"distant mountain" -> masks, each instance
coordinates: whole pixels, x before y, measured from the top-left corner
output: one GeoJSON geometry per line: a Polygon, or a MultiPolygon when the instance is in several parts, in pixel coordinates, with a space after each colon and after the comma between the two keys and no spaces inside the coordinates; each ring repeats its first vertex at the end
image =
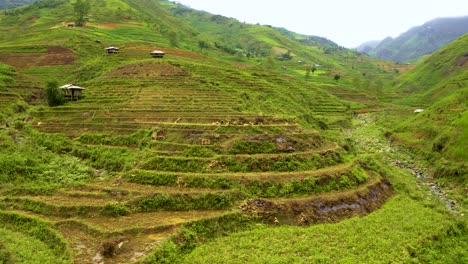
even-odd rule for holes
{"type": "Polygon", "coordinates": [[[356,48],[359,51],[367,54],[377,47],[382,41],[380,40],[371,40],[373,41],[369,41],[365,42],[356,48]]]}
{"type": "Polygon", "coordinates": [[[439,18],[428,22],[421,26],[414,27],[394,39],[390,37],[383,40],[375,47],[371,45],[362,44],[358,50],[376,58],[400,62],[406,62],[434,52],[468,32],[468,16],[463,17],[447,18],[439,18]]]}
{"type": "Polygon", "coordinates": [[[0,9],[5,9],[12,8],[29,4],[33,2],[37,1],[39,0],[3,0],[1,1],[0,2],[0,9]]]}
{"type": "Polygon", "coordinates": [[[311,46],[332,47],[338,47],[338,44],[326,38],[317,36],[305,35],[297,33],[290,31],[287,29],[279,27],[275,27],[274,29],[275,29],[282,34],[293,40],[295,40],[305,45],[311,46]]]}

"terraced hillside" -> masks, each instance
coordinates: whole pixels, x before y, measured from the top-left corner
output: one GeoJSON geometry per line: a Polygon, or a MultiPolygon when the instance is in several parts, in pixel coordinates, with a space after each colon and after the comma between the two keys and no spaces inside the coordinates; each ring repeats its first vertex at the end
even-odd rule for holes
{"type": "Polygon", "coordinates": [[[312,63],[314,59],[327,65],[309,79],[303,78],[304,66],[296,61],[281,62],[274,53],[249,58],[232,54],[221,47],[201,45],[210,35],[171,15],[173,4],[157,1],[108,1],[92,1],[93,10],[85,27],[70,28],[66,25],[73,20],[72,1],[44,1],[1,16],[0,28],[11,30],[11,34],[1,33],[0,55],[1,69],[0,89],[2,112],[0,130],[0,236],[0,260],[53,263],[129,263],[138,261],[158,263],[157,258],[171,253],[168,248],[178,248],[187,253],[211,239],[250,229],[280,225],[303,226],[341,221],[346,218],[366,215],[380,208],[395,192],[387,177],[388,172],[367,156],[355,154],[352,143],[342,138],[342,131],[350,127],[354,109],[376,108],[380,103],[377,93],[367,93],[369,84],[366,89],[353,84],[384,77],[382,85],[393,77],[374,62],[350,51],[332,50],[333,56],[322,56],[326,51],[316,46],[303,46],[267,27],[248,26],[258,33],[256,43],[268,43],[267,52],[292,49],[312,63]],[[73,83],[86,88],[80,100],[69,100],[56,107],[46,106],[45,86],[55,79],[60,84],[73,83]],[[149,51],[162,49],[167,53],[163,59],[151,58],[149,51]],[[107,54],[104,48],[110,45],[120,46],[120,53],[107,54]],[[342,70],[343,81],[333,81],[334,70],[342,70]],[[14,236],[21,237],[21,244],[14,241],[14,236]],[[36,250],[26,250],[33,244],[36,250]]]}
{"type": "MultiPolygon", "coordinates": [[[[258,71],[247,72],[222,63],[201,57],[196,60],[182,56],[169,54],[162,62],[147,58],[147,51],[135,48],[130,55],[141,60],[114,68],[99,76],[83,83],[86,88],[83,99],[52,108],[42,108],[33,113],[32,126],[43,133],[34,135],[37,144],[52,151],[76,156],[97,169],[96,175],[104,175],[88,183],[38,195],[26,188],[6,188],[4,202],[11,211],[31,214],[44,219],[57,228],[69,242],[75,253],[75,261],[91,263],[93,257],[109,254],[103,247],[114,242],[111,262],[136,260],[150,252],[164,238],[185,224],[203,219],[215,219],[229,215],[248,216],[263,222],[300,225],[339,220],[343,218],[367,213],[379,207],[392,194],[390,184],[335,143],[325,140],[318,131],[302,126],[298,121],[325,126],[329,129],[337,129],[346,123],[349,117],[347,107],[334,97],[317,88],[304,83],[290,83],[289,77],[258,71]],[[301,108],[313,119],[295,119],[294,115],[301,116],[301,108]],[[49,139],[48,133],[66,134],[70,139],[52,135],[49,139]],[[314,203],[314,210],[309,206],[297,206],[296,203],[314,203]],[[55,136],[65,141],[59,145],[54,144],[55,136]],[[310,102],[307,106],[301,105],[298,96],[302,96],[302,103],[310,102]],[[122,242],[122,249],[114,247],[122,242]]],[[[129,54],[121,53],[111,59],[125,59],[129,54]]]]}
{"type": "MultiPolygon", "coordinates": [[[[378,208],[392,194],[391,186],[384,178],[337,144],[324,138],[316,128],[327,129],[332,135],[349,124],[351,112],[346,104],[314,85],[285,75],[254,68],[244,68],[183,50],[167,48],[167,56],[161,60],[150,58],[151,42],[127,43],[119,54],[105,54],[101,43],[94,42],[87,50],[97,62],[108,62],[105,67],[97,64],[97,71],[84,70],[79,61],[84,48],[75,44],[66,49],[43,45],[34,56],[34,46],[23,46],[23,51],[16,55],[8,48],[3,49],[2,61],[16,68],[12,78],[16,80],[5,87],[23,98],[39,104],[42,88],[47,80],[42,76],[53,76],[58,79],[69,80],[75,76],[86,89],[82,99],[54,107],[14,108],[19,117],[12,121],[13,115],[4,120],[5,137],[1,144],[12,151],[19,142],[5,135],[10,134],[16,139],[24,139],[37,148],[33,161],[40,155],[50,156],[43,171],[34,171],[36,177],[22,181],[18,179],[30,174],[16,165],[3,172],[2,198],[3,212],[8,218],[43,223],[52,237],[67,246],[71,253],[67,256],[48,254],[56,262],[95,263],[103,260],[107,263],[132,262],[142,259],[156,248],[160,242],[194,224],[219,223],[222,233],[250,228],[255,223],[305,225],[339,220],[349,217],[366,214],[378,208]],[[47,166],[53,167],[69,159],[66,167],[73,171],[80,166],[85,166],[73,180],[66,174],[56,181],[47,166]],[[8,184],[11,175],[17,175],[16,184],[8,184]],[[55,182],[50,186],[42,176],[55,182]]],[[[8,259],[28,259],[6,242],[8,259]]],[[[3,162],[13,162],[15,155],[11,155],[3,162]]],[[[35,234],[22,233],[27,238],[34,239],[35,234]]],[[[41,245],[46,248],[52,247],[45,240],[41,245]]],[[[21,148],[13,151],[25,154],[21,148]]]]}

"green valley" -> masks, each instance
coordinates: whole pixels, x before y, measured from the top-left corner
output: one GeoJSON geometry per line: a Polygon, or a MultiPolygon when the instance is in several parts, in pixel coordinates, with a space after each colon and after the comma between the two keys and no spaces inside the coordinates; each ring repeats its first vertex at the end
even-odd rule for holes
{"type": "Polygon", "coordinates": [[[324,38],[298,34],[283,28],[243,23],[233,19],[192,9],[175,2],[163,0],[44,0],[0,12],[0,263],[394,263],[459,263],[467,260],[467,146],[466,35],[415,65],[409,65],[374,59],[356,51],[346,49],[324,38]],[[151,51],[163,51],[163,58],[151,56],[151,51]],[[79,26],[79,14],[83,19],[84,26],[79,26]]]}

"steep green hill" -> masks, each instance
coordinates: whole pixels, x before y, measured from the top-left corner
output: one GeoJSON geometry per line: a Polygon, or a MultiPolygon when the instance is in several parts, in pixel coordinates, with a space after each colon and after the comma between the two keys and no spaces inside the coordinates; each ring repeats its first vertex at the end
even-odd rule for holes
{"type": "Polygon", "coordinates": [[[420,26],[414,27],[394,39],[390,37],[383,40],[375,47],[365,46],[360,50],[374,57],[386,60],[404,63],[434,52],[468,32],[468,16],[463,17],[446,18],[439,18],[428,22],[420,26]]]}
{"type": "Polygon", "coordinates": [[[394,128],[392,132],[392,138],[411,146],[415,151],[423,154],[434,165],[435,173],[441,180],[450,179],[466,187],[468,176],[467,164],[468,126],[468,56],[466,49],[468,42],[467,34],[429,57],[413,70],[402,76],[395,85],[395,89],[405,97],[396,103],[403,104],[413,107],[406,111],[413,114],[408,115],[403,122],[394,128]],[[423,108],[424,112],[417,114],[411,112],[417,108],[423,108]]]}

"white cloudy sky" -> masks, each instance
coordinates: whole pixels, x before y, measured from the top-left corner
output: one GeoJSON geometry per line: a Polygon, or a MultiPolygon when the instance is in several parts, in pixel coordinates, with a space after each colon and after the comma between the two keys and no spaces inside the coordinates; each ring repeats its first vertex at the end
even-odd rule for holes
{"type": "Polygon", "coordinates": [[[325,37],[345,47],[355,47],[363,42],[371,40],[379,40],[389,36],[395,37],[412,27],[420,25],[435,18],[442,17],[464,16],[468,14],[468,0],[462,0],[342,0],[223,0],[176,0],[195,9],[203,10],[213,13],[235,18],[243,22],[266,24],[284,28],[300,33],[325,37]]]}

